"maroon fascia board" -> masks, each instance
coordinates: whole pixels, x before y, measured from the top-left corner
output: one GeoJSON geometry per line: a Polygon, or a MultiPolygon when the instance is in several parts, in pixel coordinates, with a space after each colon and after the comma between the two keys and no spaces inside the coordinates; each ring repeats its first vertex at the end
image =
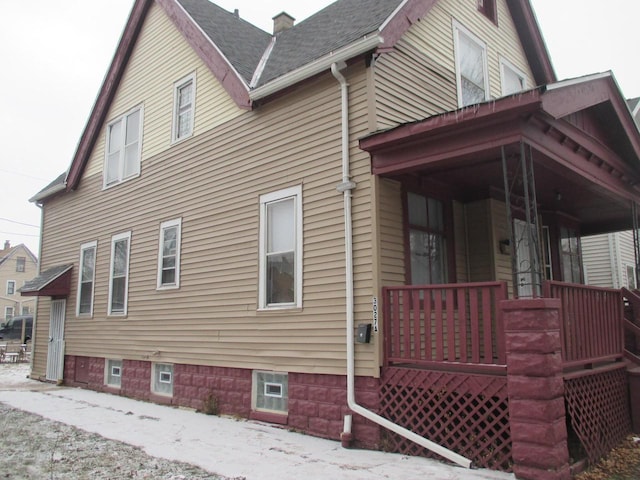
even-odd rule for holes
{"type": "Polygon", "coordinates": [[[153,0],[136,0],[111,63],[104,80],[86,126],[80,140],[67,177],[67,191],[74,190],[77,186],[92,150],[100,133],[101,126],[105,120],[109,107],[115,95],[136,41],[142,27],[145,16],[153,0]]]}
{"type": "Polygon", "coordinates": [[[437,0],[409,0],[390,20],[380,32],[384,42],[379,48],[379,51],[384,51],[392,48],[402,36],[411,26],[414,23],[426,15],[437,2],[437,0]]]}
{"type": "Polygon", "coordinates": [[[39,290],[26,292],[21,292],[21,296],[40,296],[63,297],[69,296],[71,287],[71,276],[72,270],[70,267],[68,270],[61,274],[39,290]]]}
{"type": "Polygon", "coordinates": [[[542,85],[556,82],[557,78],[551,62],[550,57],[537,21],[529,0],[510,0],[507,3],[513,19],[516,25],[516,29],[533,73],[537,85],[542,85]]]}
{"type": "Polygon", "coordinates": [[[541,107],[540,91],[536,89],[521,94],[464,108],[454,111],[430,117],[421,121],[402,125],[387,131],[372,134],[359,140],[360,148],[368,152],[375,152],[382,149],[387,150],[419,136],[430,137],[450,131],[459,129],[465,125],[473,124],[477,126],[483,122],[496,122],[501,116],[519,114],[538,111],[541,107]]]}

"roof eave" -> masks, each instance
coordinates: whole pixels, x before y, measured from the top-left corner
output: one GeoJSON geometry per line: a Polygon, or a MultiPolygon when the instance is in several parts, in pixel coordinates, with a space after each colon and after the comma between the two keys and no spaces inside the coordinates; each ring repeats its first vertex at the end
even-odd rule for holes
{"type": "Polygon", "coordinates": [[[55,185],[52,187],[45,190],[39,192],[28,200],[32,203],[37,203],[47,199],[57,194],[65,191],[67,187],[67,182],[65,182],[55,185]]]}
{"type": "Polygon", "coordinates": [[[329,69],[333,63],[348,60],[373,50],[383,43],[383,39],[376,31],[375,34],[366,36],[340,49],[303,66],[271,81],[264,85],[256,88],[249,93],[251,101],[263,99],[300,82],[310,78],[329,69]]]}

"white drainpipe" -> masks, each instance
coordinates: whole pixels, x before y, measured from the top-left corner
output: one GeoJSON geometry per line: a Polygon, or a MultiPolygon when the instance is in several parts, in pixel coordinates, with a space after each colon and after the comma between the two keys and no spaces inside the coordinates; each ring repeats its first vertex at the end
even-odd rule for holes
{"type": "MultiPolygon", "coordinates": [[[[346,68],[345,62],[331,64],[331,72],[341,85],[342,116],[342,181],[336,189],[344,195],[345,243],[346,285],[346,338],[347,360],[347,400],[348,406],[352,411],[381,426],[412,441],[425,448],[465,468],[471,468],[471,460],[426,439],[400,426],[357,404],[355,398],[354,300],[353,274],[352,229],[351,204],[352,197],[351,192],[357,185],[349,179],[349,163],[348,84],[345,78],[340,71],[346,68]]],[[[351,415],[346,415],[344,422],[345,434],[351,434],[351,415]]]]}

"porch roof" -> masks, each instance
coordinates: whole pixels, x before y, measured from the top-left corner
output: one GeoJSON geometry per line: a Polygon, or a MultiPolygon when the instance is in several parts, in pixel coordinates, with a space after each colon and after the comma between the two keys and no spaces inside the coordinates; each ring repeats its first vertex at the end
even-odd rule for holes
{"type": "Polygon", "coordinates": [[[27,282],[19,290],[22,296],[68,296],[70,291],[72,264],[66,264],[49,268],[33,279],[27,282]]]}
{"type": "Polygon", "coordinates": [[[579,220],[583,235],[632,228],[631,203],[640,203],[640,133],[611,72],[606,72],[544,86],[510,96],[448,112],[367,136],[360,140],[360,147],[371,154],[372,172],[377,175],[396,178],[410,177],[429,184],[444,186],[455,199],[470,201],[501,193],[504,199],[504,179],[501,156],[518,157],[522,145],[532,150],[534,164],[537,200],[541,211],[560,212],[579,220]]]}

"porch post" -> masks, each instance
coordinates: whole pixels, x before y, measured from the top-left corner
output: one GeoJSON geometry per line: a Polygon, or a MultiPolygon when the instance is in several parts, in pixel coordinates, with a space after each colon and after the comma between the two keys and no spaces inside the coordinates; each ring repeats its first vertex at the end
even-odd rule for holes
{"type": "Polygon", "coordinates": [[[513,470],[518,479],[531,480],[567,480],[571,479],[565,419],[564,386],[562,366],[560,332],[560,301],[556,299],[539,298],[502,301],[500,306],[504,319],[510,425],[514,466],[513,470]]]}
{"type": "Polygon", "coordinates": [[[636,289],[640,289],[640,228],[638,220],[638,206],[636,202],[632,200],[632,229],[633,233],[634,249],[635,280],[636,289]]]}

